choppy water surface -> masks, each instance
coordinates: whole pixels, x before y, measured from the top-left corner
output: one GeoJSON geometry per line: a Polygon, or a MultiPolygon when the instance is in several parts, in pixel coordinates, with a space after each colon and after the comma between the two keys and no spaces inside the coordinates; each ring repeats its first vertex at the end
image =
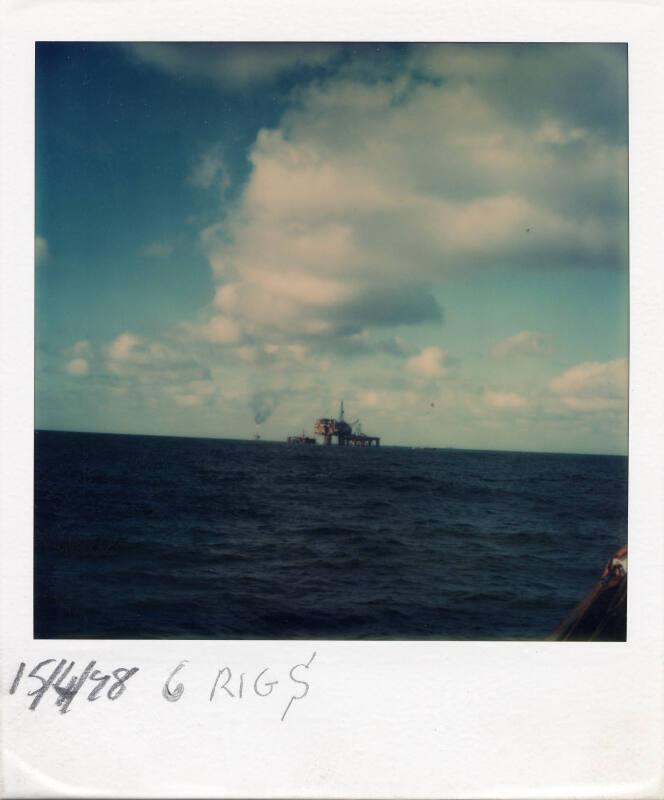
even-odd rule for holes
{"type": "Polygon", "coordinates": [[[35,456],[35,636],[77,638],[325,638],[492,639],[544,637],[591,587],[612,551],[627,540],[627,458],[620,457],[394,448],[361,449],[183,438],[37,432],[35,456]]]}

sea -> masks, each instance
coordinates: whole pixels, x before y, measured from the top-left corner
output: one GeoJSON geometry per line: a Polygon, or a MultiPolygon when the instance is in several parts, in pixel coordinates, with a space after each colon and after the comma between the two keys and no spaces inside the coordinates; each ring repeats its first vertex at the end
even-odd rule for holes
{"type": "Polygon", "coordinates": [[[627,539],[627,457],[396,447],[361,448],[233,440],[39,431],[35,434],[34,633],[36,638],[447,640],[543,640],[596,583],[607,560],[627,539]]]}

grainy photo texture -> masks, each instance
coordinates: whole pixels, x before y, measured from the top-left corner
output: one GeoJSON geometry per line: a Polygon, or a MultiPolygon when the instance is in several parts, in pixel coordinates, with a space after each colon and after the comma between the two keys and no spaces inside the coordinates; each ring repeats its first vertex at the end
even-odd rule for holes
{"type": "Polygon", "coordinates": [[[534,640],[625,640],[627,581],[628,180],[627,49],[624,44],[41,43],[36,45],[35,417],[34,635],[38,638],[534,640]]]}

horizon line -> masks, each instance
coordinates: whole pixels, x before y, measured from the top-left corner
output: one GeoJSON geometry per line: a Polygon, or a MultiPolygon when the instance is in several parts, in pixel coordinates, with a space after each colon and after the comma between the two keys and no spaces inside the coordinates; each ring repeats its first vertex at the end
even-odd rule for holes
{"type": "MultiPolygon", "coordinates": [[[[34,433],[68,433],[88,435],[129,436],[159,438],[173,438],[244,442],[258,442],[273,444],[288,444],[284,439],[262,439],[256,440],[251,437],[244,437],[240,438],[225,436],[179,434],[171,433],[135,433],[112,431],[98,431],[40,428],[34,427],[34,433]]],[[[567,451],[530,450],[469,447],[421,445],[395,444],[381,444],[380,447],[412,449],[445,450],[497,453],[523,453],[541,455],[560,455],[629,458],[629,453],[606,453],[567,451]]],[[[337,445],[331,445],[333,449],[337,445]]]]}

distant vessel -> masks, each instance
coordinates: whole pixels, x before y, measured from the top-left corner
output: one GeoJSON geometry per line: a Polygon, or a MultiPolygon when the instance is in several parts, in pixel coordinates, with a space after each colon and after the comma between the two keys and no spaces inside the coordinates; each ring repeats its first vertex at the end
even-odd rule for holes
{"type": "Polygon", "coordinates": [[[290,444],[316,445],[316,438],[308,437],[304,431],[300,434],[296,435],[291,435],[287,437],[287,442],[290,444]]]}

